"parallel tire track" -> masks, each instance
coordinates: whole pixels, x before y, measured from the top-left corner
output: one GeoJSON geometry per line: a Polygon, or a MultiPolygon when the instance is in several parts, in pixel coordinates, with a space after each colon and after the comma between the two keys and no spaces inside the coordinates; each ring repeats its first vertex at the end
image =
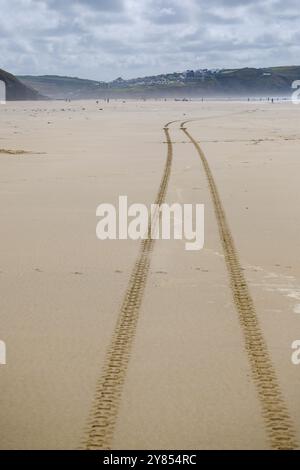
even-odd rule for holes
{"type": "MultiPolygon", "coordinates": [[[[150,259],[155,240],[151,238],[151,227],[157,221],[151,220],[148,227],[148,238],[142,241],[138,257],[133,269],[121,308],[119,316],[106,356],[101,376],[97,385],[93,405],[84,440],[83,448],[89,450],[99,450],[110,449],[117,418],[123,387],[130,358],[133,343],[136,332],[140,308],[145,288],[150,265],[150,259]]],[[[168,146],[167,158],[159,190],[155,202],[159,206],[164,202],[171,170],[173,155],[172,145],[169,133],[168,124],[164,129],[168,146]]]]}
{"type": "Polygon", "coordinates": [[[296,437],[288,410],[283,397],[277,377],[258,319],[248,286],[240,264],[239,259],[230,230],[214,178],[205,155],[200,146],[185,127],[188,121],[181,124],[181,129],[194,145],[201,159],[208,181],[216,216],[227,267],[229,275],[234,302],[238,313],[253,378],[256,385],[271,446],[274,449],[297,449],[296,437]]]}

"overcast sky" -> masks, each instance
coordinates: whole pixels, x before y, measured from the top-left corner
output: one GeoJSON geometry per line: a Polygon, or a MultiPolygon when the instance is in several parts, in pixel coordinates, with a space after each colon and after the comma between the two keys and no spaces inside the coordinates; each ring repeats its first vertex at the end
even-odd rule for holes
{"type": "Polygon", "coordinates": [[[211,68],[283,65],[300,65],[300,25],[299,0],[0,0],[0,67],[16,74],[54,74],[76,76],[101,80],[110,80],[120,76],[126,78],[184,70],[188,68],[211,68]]]}

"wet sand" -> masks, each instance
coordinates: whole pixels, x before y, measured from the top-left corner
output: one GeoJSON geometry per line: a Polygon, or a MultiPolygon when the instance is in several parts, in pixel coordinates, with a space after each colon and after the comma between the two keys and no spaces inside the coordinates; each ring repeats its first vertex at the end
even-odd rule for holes
{"type": "Polygon", "coordinates": [[[1,216],[0,247],[0,338],[7,346],[7,366],[0,366],[1,408],[0,447],[4,449],[74,449],[85,444],[92,404],[123,300],[140,247],[140,241],[100,241],[96,239],[96,208],[101,202],[117,203],[119,195],[127,195],[130,203],[139,202],[147,204],[154,202],[161,180],[167,155],[166,137],[163,128],[168,121],[180,121],[169,126],[173,152],[173,161],[165,202],[205,203],[205,248],[198,252],[186,252],[183,241],[157,241],[150,257],[150,266],[141,304],[110,446],[125,449],[226,449],[271,448],[270,437],[247,353],[243,331],[233,297],[209,186],[198,155],[185,134],[179,129],[181,121],[198,118],[187,126],[196,141],[200,141],[214,177],[282,395],[292,421],[297,446],[300,440],[300,367],[291,364],[292,342],[300,337],[299,146],[298,107],[289,103],[121,102],[108,104],[91,102],[10,103],[0,107],[0,212],[1,216]]]}

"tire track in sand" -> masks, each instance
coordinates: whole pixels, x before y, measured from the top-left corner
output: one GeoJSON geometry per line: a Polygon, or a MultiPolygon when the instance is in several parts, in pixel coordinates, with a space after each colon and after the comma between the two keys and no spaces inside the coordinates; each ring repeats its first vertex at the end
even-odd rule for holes
{"type": "Polygon", "coordinates": [[[256,385],[268,436],[272,449],[293,449],[297,448],[296,436],[289,413],[282,394],[277,376],[263,335],[247,283],[244,275],[241,266],[224,210],[213,175],[205,155],[199,144],[188,131],[185,126],[190,121],[186,121],[181,124],[181,129],[193,144],[202,162],[208,182],[217,220],[221,240],[225,256],[234,301],[238,314],[243,333],[245,344],[253,379],[256,385]]]}
{"type": "MultiPolygon", "coordinates": [[[[151,254],[155,240],[151,238],[151,227],[156,223],[157,213],[155,219],[149,222],[147,239],[142,240],[138,257],[133,269],[120,311],[119,315],[105,359],[101,375],[97,385],[91,412],[83,442],[83,449],[90,450],[110,450],[117,419],[122,392],[138,322],[139,313],[149,271],[151,254]]],[[[160,206],[164,202],[171,170],[173,155],[173,149],[169,134],[168,123],[164,128],[168,147],[166,163],[155,203],[160,206]]]]}

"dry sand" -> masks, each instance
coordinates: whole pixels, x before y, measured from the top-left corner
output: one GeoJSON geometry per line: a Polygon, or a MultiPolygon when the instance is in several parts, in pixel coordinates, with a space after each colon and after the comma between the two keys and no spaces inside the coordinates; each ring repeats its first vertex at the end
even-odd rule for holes
{"type": "MultiPolygon", "coordinates": [[[[153,203],[155,199],[165,164],[167,148],[163,127],[168,121],[201,118],[188,124],[189,132],[200,141],[214,176],[285,403],[294,425],[294,440],[300,443],[300,367],[291,363],[291,343],[300,337],[300,243],[299,198],[300,147],[299,108],[290,103],[176,102],[113,102],[109,103],[77,102],[10,103],[0,107],[0,314],[0,339],[5,341],[7,349],[7,366],[0,366],[0,448],[5,449],[77,449],[86,437],[86,427],[98,381],[140,245],[133,241],[100,241],[96,239],[96,207],[102,202],[117,203],[119,195],[128,195],[129,202],[153,203]]],[[[205,203],[205,248],[197,253],[184,251],[184,241],[157,241],[151,256],[151,265],[111,443],[112,448],[135,449],[226,449],[271,448],[270,437],[245,346],[243,331],[232,293],[208,182],[196,150],[179,128],[180,122],[169,125],[173,147],[173,162],[166,202],[205,203]]]]}

